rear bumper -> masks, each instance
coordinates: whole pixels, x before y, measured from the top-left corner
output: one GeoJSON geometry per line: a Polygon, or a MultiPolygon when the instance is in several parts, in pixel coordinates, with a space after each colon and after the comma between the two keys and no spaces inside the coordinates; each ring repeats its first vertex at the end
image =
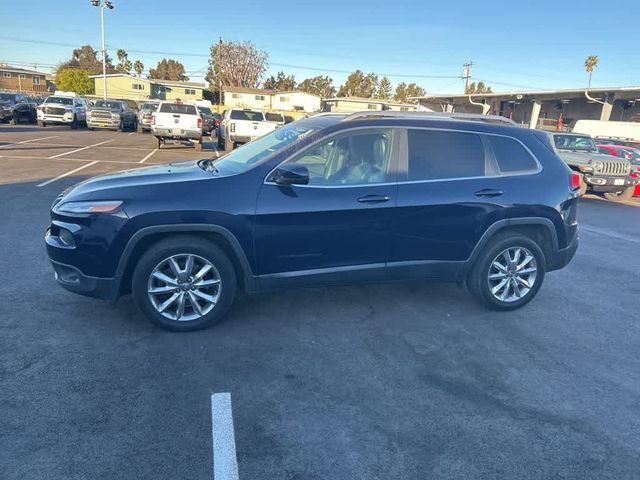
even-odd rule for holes
{"type": "Polygon", "coordinates": [[[238,136],[231,134],[230,133],[229,140],[233,143],[246,143],[250,142],[256,138],[258,137],[244,136],[238,136]]]}
{"type": "Polygon", "coordinates": [[[202,130],[185,130],[179,133],[176,133],[176,129],[160,128],[156,127],[152,127],[151,131],[154,136],[166,139],[187,140],[198,140],[202,138],[202,130]]]}
{"type": "Polygon", "coordinates": [[[76,267],[58,262],[50,259],[55,272],[54,275],[58,284],[67,290],[81,295],[106,300],[111,302],[115,302],[119,295],[120,277],[108,278],[100,278],[88,276],[84,274],[76,267]]]}
{"type": "Polygon", "coordinates": [[[576,232],[575,236],[568,246],[555,252],[553,256],[547,266],[547,271],[551,271],[560,269],[568,265],[574,256],[578,248],[579,242],[579,236],[576,232]]]}

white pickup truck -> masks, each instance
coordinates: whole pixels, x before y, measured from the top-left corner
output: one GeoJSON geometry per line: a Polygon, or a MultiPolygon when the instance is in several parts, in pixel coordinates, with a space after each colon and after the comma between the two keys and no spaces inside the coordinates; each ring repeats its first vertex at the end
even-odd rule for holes
{"type": "Polygon", "coordinates": [[[152,113],[151,131],[157,143],[157,148],[160,149],[168,141],[183,143],[193,143],[197,151],[202,151],[202,119],[196,105],[187,103],[178,102],[163,101],[159,105],[156,111],[152,113]]]}
{"type": "Polygon", "coordinates": [[[229,146],[235,147],[239,144],[246,143],[273,131],[280,126],[276,123],[267,121],[263,112],[255,110],[243,109],[231,109],[226,111],[220,125],[220,131],[218,137],[218,149],[225,149],[229,146]]]}

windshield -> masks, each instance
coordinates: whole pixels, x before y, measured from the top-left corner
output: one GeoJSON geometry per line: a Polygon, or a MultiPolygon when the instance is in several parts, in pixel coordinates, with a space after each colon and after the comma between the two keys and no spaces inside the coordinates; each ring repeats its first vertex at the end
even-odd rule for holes
{"type": "Polygon", "coordinates": [[[8,101],[15,102],[16,95],[15,94],[1,93],[0,94],[0,101],[8,101]]]}
{"type": "Polygon", "coordinates": [[[46,99],[44,103],[51,104],[72,105],[73,105],[73,99],[68,97],[51,96],[46,99]]]}
{"type": "Polygon", "coordinates": [[[211,109],[207,107],[198,107],[201,113],[207,116],[211,116],[213,115],[211,109]]]}
{"type": "Polygon", "coordinates": [[[230,118],[234,120],[262,121],[264,121],[264,117],[262,112],[258,111],[242,110],[232,110],[230,114],[230,118]]]}
{"type": "Polygon", "coordinates": [[[554,135],[554,142],[557,149],[563,150],[587,152],[598,152],[598,150],[593,139],[588,136],[566,135],[554,135]]]}
{"type": "Polygon", "coordinates": [[[284,119],[282,115],[278,113],[266,113],[265,116],[267,121],[274,122],[284,122],[284,119]]]}
{"type": "Polygon", "coordinates": [[[101,100],[99,100],[95,102],[94,108],[120,109],[121,107],[121,103],[117,101],[101,100]]]}
{"type": "Polygon", "coordinates": [[[215,166],[222,170],[228,170],[233,173],[241,173],[250,169],[259,164],[274,153],[298,141],[307,136],[315,130],[309,127],[292,124],[289,126],[283,127],[253,141],[247,144],[223,157],[215,163],[215,166]]]}
{"type": "Polygon", "coordinates": [[[152,112],[154,112],[157,110],[158,106],[158,104],[156,103],[144,103],[142,110],[148,110],[152,112]]]}

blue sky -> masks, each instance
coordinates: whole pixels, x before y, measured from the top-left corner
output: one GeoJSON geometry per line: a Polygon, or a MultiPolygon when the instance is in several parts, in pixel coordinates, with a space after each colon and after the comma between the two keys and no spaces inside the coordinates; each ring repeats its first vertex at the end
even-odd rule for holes
{"type": "MultiPolygon", "coordinates": [[[[321,73],[331,76],[337,86],[356,68],[380,74],[389,74],[392,82],[416,82],[432,93],[461,92],[462,80],[454,78],[425,78],[429,76],[455,77],[461,75],[463,62],[473,61],[472,79],[483,80],[497,92],[529,88],[571,88],[585,85],[584,58],[590,54],[598,55],[601,61],[594,74],[592,87],[640,85],[640,65],[637,60],[637,21],[640,4],[631,0],[579,2],[539,0],[535,2],[505,1],[461,2],[351,0],[249,2],[245,1],[185,2],[155,0],[113,0],[115,9],[106,13],[107,44],[114,58],[116,48],[125,48],[132,60],[140,58],[148,69],[164,56],[182,61],[192,80],[201,80],[206,72],[209,47],[219,36],[233,40],[249,40],[269,53],[269,74],[282,70],[295,75],[298,80],[321,73]]],[[[68,58],[73,47],[88,43],[98,49],[100,42],[99,11],[86,0],[23,0],[19,2],[3,2],[0,36],[0,62],[25,62],[52,65],[68,58]]]]}

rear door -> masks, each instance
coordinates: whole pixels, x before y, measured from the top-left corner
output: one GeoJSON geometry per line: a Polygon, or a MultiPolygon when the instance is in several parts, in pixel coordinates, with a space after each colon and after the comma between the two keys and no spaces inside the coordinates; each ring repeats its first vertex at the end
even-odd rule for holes
{"type": "Polygon", "coordinates": [[[162,103],[156,113],[156,126],[160,128],[166,128],[177,134],[181,133],[185,130],[198,130],[198,115],[195,105],[172,103],[162,103]]]}
{"type": "Polygon", "coordinates": [[[358,129],[338,134],[323,140],[297,154],[287,162],[303,165],[309,170],[309,185],[280,186],[270,181],[268,176],[259,194],[257,203],[255,232],[257,261],[260,275],[288,280],[308,276],[322,283],[325,278],[331,283],[347,277],[351,279],[381,274],[389,255],[390,243],[390,227],[396,202],[397,154],[398,149],[397,140],[392,129],[358,129]]]}

